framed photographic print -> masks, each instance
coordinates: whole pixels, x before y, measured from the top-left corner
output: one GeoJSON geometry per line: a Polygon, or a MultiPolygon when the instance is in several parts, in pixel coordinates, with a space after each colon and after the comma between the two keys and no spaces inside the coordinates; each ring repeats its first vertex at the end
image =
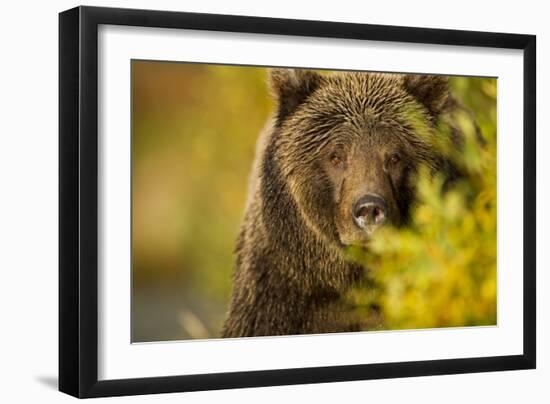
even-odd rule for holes
{"type": "Polygon", "coordinates": [[[535,36],[525,35],[174,12],[80,7],[60,13],[60,150],[59,389],[78,398],[523,369],[535,368],[535,36]]]}

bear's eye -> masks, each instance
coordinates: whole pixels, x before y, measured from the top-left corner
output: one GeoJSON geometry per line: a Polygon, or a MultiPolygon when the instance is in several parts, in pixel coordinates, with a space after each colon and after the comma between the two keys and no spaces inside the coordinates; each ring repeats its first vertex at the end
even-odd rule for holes
{"type": "Polygon", "coordinates": [[[401,160],[401,158],[399,154],[395,153],[396,154],[391,155],[389,159],[388,160],[389,164],[394,165],[400,162],[401,160]]]}
{"type": "Polygon", "coordinates": [[[344,162],[343,158],[336,154],[332,154],[330,158],[331,164],[335,167],[341,169],[345,168],[344,167],[344,162]]]}

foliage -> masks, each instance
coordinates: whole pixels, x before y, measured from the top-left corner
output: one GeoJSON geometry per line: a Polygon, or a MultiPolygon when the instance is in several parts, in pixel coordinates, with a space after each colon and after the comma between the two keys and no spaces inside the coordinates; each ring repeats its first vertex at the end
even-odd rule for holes
{"type": "Polygon", "coordinates": [[[496,251],[497,212],[496,151],[496,79],[461,79],[451,79],[458,98],[475,112],[485,141],[481,143],[470,114],[461,110],[451,118],[464,133],[464,144],[459,147],[452,142],[440,139],[450,139],[448,126],[440,126],[433,137],[434,145],[465,173],[465,177],[450,183],[440,174],[434,174],[426,167],[421,168],[416,178],[418,202],[413,210],[410,224],[401,228],[386,228],[377,230],[367,251],[352,248],[353,257],[362,261],[368,268],[377,288],[352,292],[352,297],[362,306],[375,304],[381,308],[384,320],[382,329],[403,329],[496,324],[496,251]]]}

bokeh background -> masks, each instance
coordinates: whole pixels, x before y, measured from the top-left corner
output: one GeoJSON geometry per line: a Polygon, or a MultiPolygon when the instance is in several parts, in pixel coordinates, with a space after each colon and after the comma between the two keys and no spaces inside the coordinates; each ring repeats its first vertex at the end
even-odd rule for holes
{"type": "MultiPolygon", "coordinates": [[[[133,60],[132,68],[132,342],[144,342],[218,337],[230,297],[234,243],[243,213],[249,172],[253,159],[256,139],[274,107],[267,86],[267,68],[133,60]]],[[[382,327],[386,329],[494,324],[496,320],[496,257],[496,214],[496,164],[492,172],[484,166],[481,176],[495,179],[479,186],[494,189],[494,211],[484,212],[490,228],[484,234],[484,247],[489,249],[481,270],[466,270],[453,260],[452,278],[443,260],[433,275],[439,284],[422,288],[413,297],[405,293],[419,285],[412,284],[422,265],[413,264],[411,272],[395,272],[391,278],[407,282],[389,286],[388,270],[397,260],[381,266],[376,279],[377,293],[356,289],[352,294],[359,305],[380,306],[388,319],[382,327]],[[463,302],[454,312],[451,323],[445,315],[435,321],[425,321],[457,300],[463,302]],[[482,307],[469,308],[459,291],[465,284],[470,297],[478,301],[482,307]],[[480,281],[494,285],[481,297],[480,281]]],[[[453,77],[450,82],[457,98],[474,112],[484,134],[496,146],[496,79],[453,77]]],[[[447,254],[461,256],[464,244],[470,244],[473,232],[447,254]]],[[[426,248],[441,241],[428,237],[426,248]]],[[[412,255],[399,258],[411,264],[414,259],[412,255]]],[[[453,226],[451,222],[439,220],[438,226],[453,226]]],[[[423,228],[418,228],[416,236],[421,241],[423,228]]],[[[423,271],[422,282],[426,284],[427,271],[423,271]]],[[[461,202],[466,210],[469,199],[461,202]]],[[[496,161],[496,148],[490,150],[496,161]]]]}

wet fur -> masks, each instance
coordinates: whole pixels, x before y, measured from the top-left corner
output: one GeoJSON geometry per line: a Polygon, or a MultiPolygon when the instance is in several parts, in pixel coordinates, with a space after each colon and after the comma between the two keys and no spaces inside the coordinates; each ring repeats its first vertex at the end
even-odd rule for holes
{"type": "MultiPolygon", "coordinates": [[[[345,182],[335,186],[321,165],[329,147],[350,147],[367,131],[396,134],[399,145],[407,150],[407,167],[412,169],[421,162],[436,169],[443,169],[446,163],[408,126],[402,115],[403,108],[414,109],[432,130],[439,118],[455,106],[445,78],[434,76],[413,76],[366,73],[340,73],[324,75],[302,70],[274,69],[270,76],[272,90],[278,106],[274,119],[269,122],[259,138],[254,165],[250,178],[247,205],[236,247],[236,260],[230,309],[222,331],[222,337],[234,337],[356,331],[366,327],[362,319],[356,317],[341,297],[348,289],[363,280],[364,268],[346,259],[339,237],[339,221],[335,203],[346,188],[345,182]]],[[[397,215],[405,221],[415,192],[409,183],[402,183],[395,190],[397,215]]],[[[372,136],[373,147],[383,141],[372,136]]]]}

